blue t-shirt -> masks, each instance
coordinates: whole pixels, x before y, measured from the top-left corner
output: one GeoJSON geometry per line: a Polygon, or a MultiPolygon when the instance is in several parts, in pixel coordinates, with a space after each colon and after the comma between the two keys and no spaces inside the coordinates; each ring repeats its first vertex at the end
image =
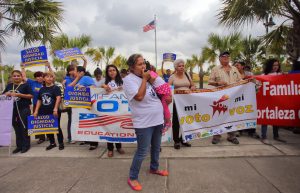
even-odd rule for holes
{"type": "Polygon", "coordinates": [[[41,82],[40,84],[38,81],[30,79],[27,79],[27,82],[30,86],[33,92],[33,97],[34,95],[33,100],[33,105],[36,105],[38,99],[38,95],[40,88],[44,87],[43,86],[41,82]]]}
{"type": "Polygon", "coordinates": [[[94,85],[95,87],[95,83],[93,79],[91,78],[93,77],[88,76],[84,76],[78,81],[77,85],[85,86],[85,87],[94,85]]]}
{"type": "Polygon", "coordinates": [[[166,83],[168,83],[168,81],[170,77],[170,75],[164,74],[163,73],[163,78],[166,83]]]}
{"type": "Polygon", "coordinates": [[[69,76],[65,76],[64,80],[67,81],[65,83],[65,87],[66,87],[74,81],[74,78],[72,78],[69,76]]]}

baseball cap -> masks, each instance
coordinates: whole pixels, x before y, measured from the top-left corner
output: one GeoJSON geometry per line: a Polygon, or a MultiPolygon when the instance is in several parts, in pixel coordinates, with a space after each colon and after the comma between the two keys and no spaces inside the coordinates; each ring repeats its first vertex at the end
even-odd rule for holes
{"type": "Polygon", "coordinates": [[[227,51],[223,51],[225,52],[221,52],[219,56],[220,57],[224,56],[225,55],[229,55],[231,54],[227,51]]]}

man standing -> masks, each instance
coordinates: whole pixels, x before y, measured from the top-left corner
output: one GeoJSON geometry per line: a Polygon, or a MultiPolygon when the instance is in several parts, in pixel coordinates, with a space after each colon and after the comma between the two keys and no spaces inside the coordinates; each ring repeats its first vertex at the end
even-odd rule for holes
{"type": "MultiPolygon", "coordinates": [[[[240,74],[237,68],[229,64],[230,60],[230,53],[225,51],[226,52],[222,52],[219,56],[219,60],[221,65],[214,67],[210,75],[208,84],[216,87],[221,86],[225,86],[234,83],[238,82],[242,79],[240,74]]],[[[237,138],[236,137],[235,132],[229,132],[228,135],[227,140],[234,144],[239,144],[239,142],[237,138]]],[[[220,141],[221,135],[214,135],[212,140],[212,144],[218,144],[220,141]]]]}
{"type": "Polygon", "coordinates": [[[162,64],[161,69],[162,76],[165,82],[168,83],[168,81],[171,75],[171,70],[169,69],[166,70],[166,73],[165,73],[163,68],[164,62],[163,60],[162,64]]]}

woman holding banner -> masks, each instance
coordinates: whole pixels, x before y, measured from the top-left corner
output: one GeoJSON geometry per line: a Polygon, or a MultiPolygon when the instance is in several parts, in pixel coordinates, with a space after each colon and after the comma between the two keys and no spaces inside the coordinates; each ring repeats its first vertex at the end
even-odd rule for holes
{"type": "Polygon", "coordinates": [[[15,130],[16,138],[16,148],[12,153],[14,154],[19,152],[23,153],[27,152],[30,148],[30,138],[28,135],[27,117],[31,114],[30,110],[31,100],[32,99],[34,94],[33,93],[29,85],[29,84],[23,82],[22,75],[21,71],[17,70],[15,70],[11,72],[13,82],[7,85],[7,86],[3,92],[6,96],[14,97],[14,104],[13,111],[12,124],[15,130]]]}
{"type": "MultiPolygon", "coordinates": [[[[59,105],[61,101],[61,91],[59,87],[55,85],[54,84],[54,74],[51,72],[47,72],[43,74],[44,82],[44,86],[40,89],[38,97],[37,105],[34,113],[34,117],[37,117],[37,115],[52,115],[52,114],[56,117],[58,117],[58,132],[57,136],[59,144],[59,150],[63,150],[64,149],[63,136],[62,131],[60,127],[60,122],[61,112],[59,108],[59,105]]],[[[46,147],[46,150],[50,150],[56,147],[55,139],[53,134],[47,134],[48,137],[50,142],[50,145],[46,147]]]]}
{"type": "Polygon", "coordinates": [[[141,165],[148,152],[151,145],[151,154],[150,173],[162,176],[168,176],[168,171],[164,170],[159,170],[159,159],[160,149],[164,119],[163,112],[163,106],[155,91],[148,81],[150,78],[150,72],[145,72],[146,66],[143,57],[139,54],[133,54],[128,59],[127,63],[131,73],[122,80],[124,81],[123,88],[128,100],[132,115],[133,127],[134,127],[137,139],[137,151],[136,151],[130,168],[129,177],[127,181],[130,187],[134,190],[138,191],[142,190],[142,186],[138,181],[138,177],[141,165]]]}
{"type": "MultiPolygon", "coordinates": [[[[184,67],[184,62],[182,59],[178,59],[174,61],[174,67],[175,71],[173,75],[169,78],[169,84],[174,86],[175,91],[176,90],[194,90],[196,89],[194,84],[190,76],[185,72],[184,67]]],[[[180,149],[180,142],[183,146],[190,147],[191,147],[191,143],[183,142],[182,136],[181,138],[179,130],[180,129],[179,125],[178,116],[176,108],[175,101],[174,100],[173,107],[173,120],[172,124],[173,132],[174,148],[176,149],[180,149]]]]}
{"type": "MultiPolygon", "coordinates": [[[[39,71],[38,71],[33,74],[34,76],[34,80],[27,78],[25,69],[25,65],[22,63],[21,62],[21,66],[22,72],[23,80],[29,84],[34,94],[33,96],[34,96],[32,100],[33,104],[33,108],[32,112],[34,112],[37,103],[39,90],[42,88],[43,84],[43,72],[39,71]]],[[[45,135],[37,135],[36,134],[35,139],[39,139],[37,143],[40,144],[44,142],[45,140],[45,135]]],[[[49,62],[46,62],[45,65],[48,68],[49,72],[53,72],[49,62]]]]}
{"type": "MultiPolygon", "coordinates": [[[[264,65],[264,75],[281,75],[281,67],[279,61],[280,60],[274,59],[268,59],[264,65]]],[[[261,140],[263,143],[268,145],[270,144],[267,140],[267,129],[268,125],[262,125],[261,128],[262,139],[261,140]]],[[[278,133],[279,127],[280,126],[274,126],[273,124],[273,139],[280,142],[286,143],[286,141],[279,137],[279,131],[278,133]]]]}
{"type": "MultiPolygon", "coordinates": [[[[108,65],[106,66],[105,75],[106,73],[105,80],[105,84],[102,85],[102,89],[103,88],[109,93],[118,90],[122,90],[123,81],[122,79],[119,71],[115,65],[108,65]]],[[[107,156],[109,157],[113,157],[114,143],[109,143],[108,141],[107,146],[108,152],[107,156]]],[[[122,144],[120,143],[115,143],[116,149],[117,147],[117,152],[121,154],[125,154],[125,152],[122,148],[122,144]]]]}

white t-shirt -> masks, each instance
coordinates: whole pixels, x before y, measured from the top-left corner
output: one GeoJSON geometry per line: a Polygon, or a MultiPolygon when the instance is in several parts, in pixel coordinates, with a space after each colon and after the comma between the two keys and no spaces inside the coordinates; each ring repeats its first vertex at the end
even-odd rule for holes
{"type": "Polygon", "coordinates": [[[96,87],[100,87],[105,83],[105,79],[103,78],[101,78],[98,82],[95,77],[94,79],[93,77],[93,79],[95,83],[96,87]]]}
{"type": "Polygon", "coordinates": [[[116,84],[115,80],[111,80],[107,85],[109,86],[112,91],[117,90],[119,86],[116,84]]]}
{"type": "Polygon", "coordinates": [[[131,73],[130,74],[126,76],[123,80],[123,88],[126,95],[128,99],[129,106],[131,110],[133,123],[134,128],[146,128],[162,124],[164,123],[163,108],[162,104],[160,100],[156,94],[151,84],[147,83],[146,93],[145,96],[142,101],[138,101],[134,99],[135,95],[137,94],[139,89],[143,79],[131,73]]]}

